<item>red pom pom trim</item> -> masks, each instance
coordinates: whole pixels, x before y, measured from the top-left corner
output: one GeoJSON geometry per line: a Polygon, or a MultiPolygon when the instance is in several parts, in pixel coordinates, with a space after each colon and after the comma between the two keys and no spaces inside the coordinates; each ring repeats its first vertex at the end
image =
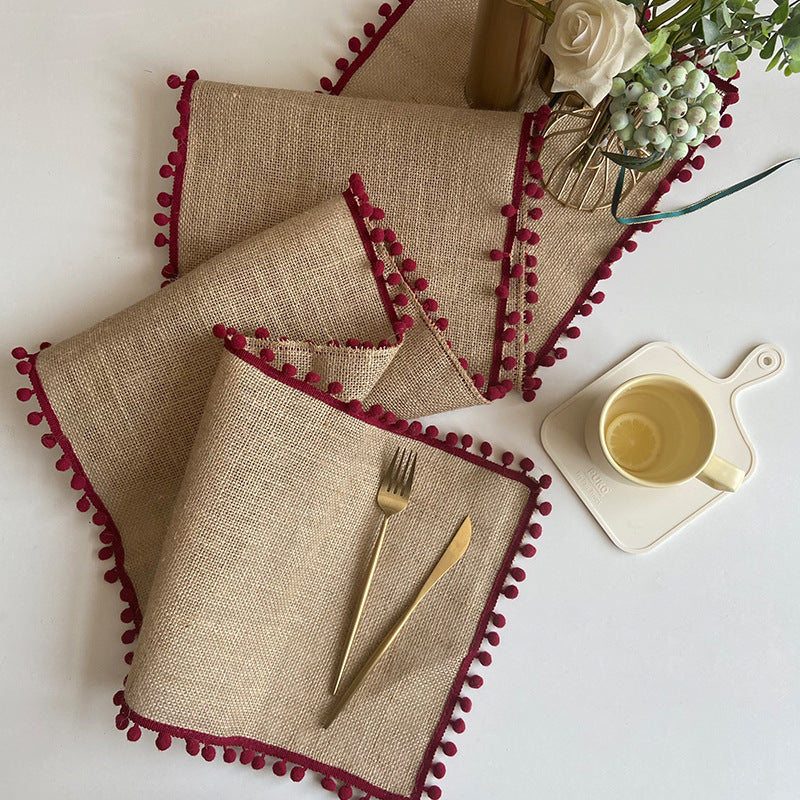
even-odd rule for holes
{"type": "Polygon", "coordinates": [[[160,226],[169,226],[168,236],[160,232],[155,238],[155,244],[159,247],[169,246],[169,264],[161,271],[166,280],[162,283],[162,287],[173,281],[178,275],[178,228],[188,140],[192,87],[198,79],[196,70],[190,70],[183,81],[176,75],[170,75],[166,84],[174,90],[182,87],[180,98],[176,104],[176,108],[179,114],[179,124],[173,129],[173,135],[177,141],[176,149],[168,154],[167,163],[158,170],[162,178],[172,179],[172,193],[162,192],[158,194],[157,201],[160,206],[169,209],[169,214],[156,214],[154,218],[155,223],[160,226]]]}

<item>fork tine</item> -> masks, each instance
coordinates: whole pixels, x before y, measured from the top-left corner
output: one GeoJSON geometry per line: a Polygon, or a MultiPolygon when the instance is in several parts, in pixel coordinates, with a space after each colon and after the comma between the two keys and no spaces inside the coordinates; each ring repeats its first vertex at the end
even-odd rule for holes
{"type": "Polygon", "coordinates": [[[410,461],[410,469],[401,491],[402,496],[407,500],[410,496],[414,478],[417,456],[414,452],[410,461]]]}
{"type": "Polygon", "coordinates": [[[404,471],[403,480],[402,484],[399,486],[398,491],[401,496],[407,499],[408,495],[408,490],[410,490],[410,482],[413,478],[413,474],[416,461],[416,455],[413,451],[409,451],[409,455],[408,462],[404,471]]]}
{"type": "Polygon", "coordinates": [[[410,458],[407,450],[403,449],[400,461],[399,461],[392,483],[391,492],[394,494],[399,494],[404,481],[410,458]]]}
{"type": "Polygon", "coordinates": [[[400,448],[397,448],[394,453],[392,460],[388,468],[384,474],[383,481],[380,487],[387,491],[391,491],[391,480],[394,473],[396,463],[401,450],[400,448]]]}

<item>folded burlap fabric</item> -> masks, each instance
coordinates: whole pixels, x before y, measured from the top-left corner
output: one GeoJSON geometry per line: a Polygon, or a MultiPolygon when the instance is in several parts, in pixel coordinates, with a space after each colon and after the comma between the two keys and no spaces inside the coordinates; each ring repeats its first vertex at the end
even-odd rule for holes
{"type": "MultiPolygon", "coordinates": [[[[377,213],[356,176],[345,193],[219,254],[186,277],[81,334],[31,357],[21,348],[15,351],[20,372],[30,373],[42,410],[28,414],[32,425],[47,420],[56,437],[45,436],[46,444],[69,445],[58,464],[63,470],[81,464],[72,486],[88,495],[80,497],[79,508],[97,507],[100,519],[111,518],[109,538],[119,537],[140,608],[145,606],[168,520],[219,355],[208,330],[220,321],[271,339],[264,345],[288,356],[305,373],[316,373],[322,386],[337,385],[343,399],[359,398],[369,405],[380,403],[405,418],[484,401],[415,293],[424,267],[414,271],[407,283],[392,257],[380,260],[368,232],[366,216],[377,213]]],[[[30,400],[31,390],[21,389],[20,398],[30,400]]],[[[371,222],[372,231],[385,229],[371,222]]]]}
{"type": "MultiPolygon", "coordinates": [[[[50,425],[42,444],[62,449],[56,468],[71,472],[78,505],[100,527],[100,558],[114,561],[105,578],[122,584],[126,644],[141,634],[117,722],[136,741],[144,726],[158,731],[159,748],[182,736],[190,753],[243,761],[258,769],[274,757],[273,771],[299,779],[311,768],[345,800],[355,787],[381,798],[438,797],[439,753],[456,752],[445,730],[464,730],[455,709],[470,710],[461,688],[481,684],[470,664],[491,661],[481,643],[497,644],[502,617],[492,613],[500,592],[512,598],[524,573],[512,560],[536,551],[522,536],[541,532],[529,519],[548,480],[511,470],[511,453],[492,463],[490,446],[470,453],[471,438],[446,437],[401,420],[487,402],[515,388],[532,400],[541,381],[534,371],[567,355],[560,338],[579,335],[573,321],[603,299],[595,284],[611,275],[610,265],[636,244],[607,214],[572,212],[554,202],[540,184],[548,111],[534,95],[530,113],[473,112],[464,108],[461,91],[476,0],[406,0],[381,6],[382,26],[365,25],[366,42],[352,40],[340,81],[322,80],[324,91],[369,99],[324,96],[169,78],[181,92],[175,149],[161,173],[175,182],[155,220],[169,231],[155,240],[171,251],[164,290],[78,336],[33,355],[17,348],[18,370],[32,380],[18,397],[41,404],[28,421],[50,425]],[[319,726],[338,644],[373,528],[376,479],[400,439],[418,450],[424,465],[402,537],[391,544],[353,663],[355,668],[393,620],[466,512],[476,524],[468,557],[439,586],[341,723],[325,733],[319,726]],[[331,200],[353,168],[361,168],[389,214],[371,204],[359,179],[331,200]],[[222,358],[210,328],[228,341],[222,358]],[[291,573],[302,554],[308,571],[291,573]]],[[[688,179],[698,157],[643,180],[628,200],[633,209],[652,208],[674,178],[688,179]]]]}
{"type": "Polygon", "coordinates": [[[462,403],[476,389],[414,291],[423,268],[403,272],[390,252],[379,260],[374,239],[383,215],[370,201],[356,175],[345,193],[225,251],[161,291],[76,337],[33,354],[16,348],[17,367],[32,383],[17,396],[40,404],[27,421],[50,428],[41,441],[62,451],[55,467],[71,474],[78,504],[101,530],[100,559],[114,561],[105,578],[122,584],[124,643],[139,641],[125,692],[118,693],[118,725],[137,741],[143,726],[157,731],[160,749],[180,735],[189,753],[211,759],[222,744],[226,761],[237,759],[258,769],[274,756],[273,771],[299,780],[310,767],[345,798],[355,786],[380,798],[418,798],[444,770],[436,754],[456,751],[444,732],[464,730],[455,708],[470,709],[461,687],[483,682],[470,665],[491,660],[481,643],[497,644],[502,617],[493,613],[500,593],[513,598],[525,573],[513,560],[536,552],[523,536],[538,537],[541,527],[529,517],[551,509],[537,497],[550,478],[529,478],[533,463],[504,452],[497,462],[486,442],[473,454],[471,436],[446,435],[401,418],[408,412],[462,403]],[[413,447],[420,457],[413,504],[403,517],[402,536],[389,539],[351,664],[356,668],[410,598],[464,516],[473,517],[473,540],[468,554],[417,614],[339,723],[324,732],[319,721],[329,705],[330,678],[376,523],[375,488],[398,441],[413,447]],[[232,320],[255,335],[250,340],[226,324],[232,320]]]}
{"type": "MultiPolygon", "coordinates": [[[[479,390],[491,401],[515,388],[531,401],[542,380],[533,373],[567,356],[566,341],[581,334],[574,318],[588,315],[605,297],[596,284],[612,276],[612,265],[635,246],[635,231],[652,229],[652,224],[623,228],[605,208],[592,213],[564,207],[543,189],[541,157],[556,161],[572,144],[570,139],[544,136],[549,116],[548,95],[534,86],[528,101],[533,114],[478,111],[466,108],[462,93],[476,0],[444,4],[423,0],[381,5],[384,25],[366,24],[367,44],[351,39],[354,60],[336,62],[344,71],[338,83],[323,78],[322,88],[341,97],[205,82],[191,71],[184,82],[172,75],[170,85],[181,88],[176,148],[162,174],[173,177],[173,191],[159,195],[159,203],[170,211],[155,216],[169,231],[156,236],[156,243],[170,248],[170,263],[163,271],[169,281],[234,243],[307,208],[330,194],[357,164],[404,233],[406,258],[425,264],[455,353],[465,360],[479,390]]],[[[693,153],[683,161],[641,177],[624,201],[631,213],[651,211],[676,178],[687,181],[704,160],[693,153]]],[[[735,101],[735,87],[717,80],[726,103],[735,101]]]]}
{"type": "Polygon", "coordinates": [[[340,400],[262,344],[230,335],[207,400],[173,513],[124,694],[117,724],[138,740],[142,726],[159,732],[156,745],[164,750],[179,736],[190,753],[212,759],[221,745],[224,759],[263,768],[268,757],[275,773],[301,780],[307,768],[318,772],[324,787],[350,798],[354,787],[377,799],[419,798],[423,791],[438,797],[434,778],[443,776],[442,754],[455,752],[449,736],[464,729],[460,714],[470,708],[469,689],[483,682],[477,671],[492,660],[483,647],[496,643],[504,619],[493,612],[501,592],[512,598],[525,574],[515,561],[536,551],[525,535],[538,536],[541,527],[530,519],[537,509],[539,483],[526,474],[534,465],[526,458],[514,469],[510,452],[497,463],[469,450],[470,440],[402,421],[382,409],[340,400]],[[392,523],[348,673],[353,674],[413,597],[466,514],[473,519],[473,537],[466,554],[423,603],[386,656],[333,726],[325,731],[320,724],[331,704],[330,688],[349,617],[380,517],[374,493],[396,447],[408,447],[419,455],[410,507],[392,523]]]}

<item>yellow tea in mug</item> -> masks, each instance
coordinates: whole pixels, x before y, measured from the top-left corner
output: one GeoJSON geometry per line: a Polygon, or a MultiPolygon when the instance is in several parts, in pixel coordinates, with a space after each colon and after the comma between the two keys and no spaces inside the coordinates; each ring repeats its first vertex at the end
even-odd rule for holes
{"type": "Polygon", "coordinates": [[[715,442],[715,422],[708,404],[684,382],[665,375],[651,375],[635,380],[616,397],[605,410],[602,421],[602,436],[608,456],[622,472],[652,484],[669,485],[683,482],[703,469],[712,454],[715,442]]]}

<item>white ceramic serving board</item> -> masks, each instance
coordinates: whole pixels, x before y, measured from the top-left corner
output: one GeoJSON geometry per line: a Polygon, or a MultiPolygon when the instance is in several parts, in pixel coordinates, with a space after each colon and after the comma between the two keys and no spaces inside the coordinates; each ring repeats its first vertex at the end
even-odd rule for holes
{"type": "Polygon", "coordinates": [[[690,383],[707,399],[715,415],[718,431],[716,453],[745,471],[745,482],[753,474],[756,464],[756,455],[739,418],[736,408],[736,397],[741,389],[777,375],[784,368],[785,356],[777,346],[766,344],[756,347],[729,377],[722,379],[711,376],[692,363],[671,344],[654,342],[642,347],[550,413],[543,422],[541,436],[543,445],[564,476],[613,542],[620,548],[631,553],[641,553],[659,544],[727,494],[709,487],[696,478],[676,487],[664,489],[634,486],[613,479],[594,466],[587,450],[584,437],[585,418],[598,397],[606,397],[623,382],[642,374],[658,373],[676,376],[690,383]]]}

